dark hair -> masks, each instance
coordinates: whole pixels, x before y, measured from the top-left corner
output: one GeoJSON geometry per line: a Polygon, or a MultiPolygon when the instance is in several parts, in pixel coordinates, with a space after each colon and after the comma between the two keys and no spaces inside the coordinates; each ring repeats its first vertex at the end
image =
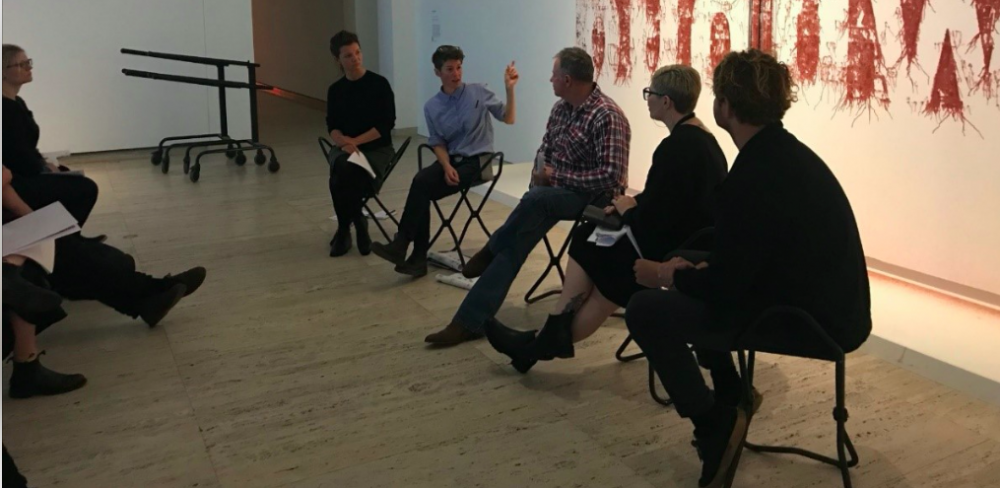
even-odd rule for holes
{"type": "Polygon", "coordinates": [[[355,33],[343,30],[331,37],[330,42],[330,50],[335,58],[339,59],[340,50],[342,47],[349,46],[352,44],[357,44],[360,46],[359,38],[355,33]]]}
{"type": "Polygon", "coordinates": [[[740,52],[732,52],[726,55],[714,70],[713,81],[713,91],[716,97],[726,100],[741,123],[760,126],[781,121],[793,102],[797,101],[796,86],[787,66],[769,54],[755,49],[740,52]]]}
{"type": "Polygon", "coordinates": [[[432,56],[432,61],[436,70],[441,70],[446,62],[456,60],[461,62],[464,61],[464,53],[460,47],[449,45],[442,45],[436,49],[432,56]]]}
{"type": "Polygon", "coordinates": [[[570,47],[560,50],[555,57],[558,61],[560,69],[574,80],[589,83],[594,81],[594,65],[591,56],[584,50],[578,47],[570,47]]]}

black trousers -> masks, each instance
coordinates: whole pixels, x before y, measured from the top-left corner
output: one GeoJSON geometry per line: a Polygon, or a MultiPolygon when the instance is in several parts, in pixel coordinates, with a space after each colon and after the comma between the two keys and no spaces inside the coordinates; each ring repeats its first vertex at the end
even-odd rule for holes
{"type": "Polygon", "coordinates": [[[83,227],[95,205],[98,197],[98,186],[94,181],[82,175],[53,173],[45,173],[35,176],[15,176],[12,180],[12,187],[31,209],[37,210],[56,202],[60,202],[77,221],[79,225],[83,227]]]}
{"type": "Polygon", "coordinates": [[[97,300],[123,314],[134,318],[139,315],[138,308],[143,300],[166,289],[167,285],[165,281],[137,271],[134,258],[123,251],[103,243],[81,238],[79,233],[61,238],[56,241],[56,256],[53,272],[49,277],[53,290],[69,300],[97,300]]]}
{"type": "MultiPolygon", "coordinates": [[[[713,377],[738,374],[731,353],[742,330],[734,326],[714,324],[710,322],[706,305],[700,301],[677,291],[645,290],[633,295],[626,309],[626,323],[632,338],[646,355],[672,400],[679,415],[688,418],[708,412],[714,404],[715,397],[706,384],[699,368],[699,364],[712,372],[713,377]],[[695,349],[694,354],[689,344],[695,349]]],[[[737,391],[725,393],[738,396],[737,391]]],[[[715,385],[717,389],[724,385],[715,385]]]]}
{"type": "Polygon", "coordinates": [[[27,488],[27,482],[24,476],[22,476],[13,460],[4,446],[3,449],[3,465],[2,463],[3,479],[2,486],[5,488],[27,488]]]}
{"type": "Polygon", "coordinates": [[[334,209],[341,229],[347,229],[353,223],[359,220],[362,216],[363,200],[373,192],[373,180],[370,174],[360,167],[347,161],[349,155],[345,153],[339,156],[330,166],[329,189],[334,209]]]}
{"type": "Polygon", "coordinates": [[[459,175],[460,181],[459,185],[453,186],[446,184],[443,167],[437,162],[418,172],[413,178],[400,222],[399,229],[402,237],[414,243],[414,254],[425,256],[429,250],[431,212],[429,203],[457,193],[464,187],[469,185],[476,177],[480,170],[480,157],[475,157],[461,159],[461,163],[454,166],[459,175]]]}

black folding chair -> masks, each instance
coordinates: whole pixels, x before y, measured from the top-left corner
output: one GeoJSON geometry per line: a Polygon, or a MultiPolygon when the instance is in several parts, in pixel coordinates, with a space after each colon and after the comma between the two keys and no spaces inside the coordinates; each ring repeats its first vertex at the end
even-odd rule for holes
{"type": "MultiPolygon", "coordinates": [[[[481,213],[490,197],[502,173],[504,164],[504,154],[500,152],[485,154],[485,161],[481,157],[480,167],[476,178],[460,188],[458,201],[450,213],[446,216],[436,199],[431,201],[441,221],[441,225],[430,240],[429,247],[433,245],[446,229],[453,239],[455,246],[453,250],[457,252],[462,268],[466,262],[461,246],[473,221],[477,222],[488,238],[491,234],[482,218],[481,213]],[[456,234],[453,224],[458,212],[464,206],[469,210],[470,214],[464,225],[460,235],[456,234]],[[468,196],[473,187],[489,184],[478,206],[473,206],[468,196]],[[498,167],[494,174],[492,163],[498,160],[498,167]]],[[[424,166],[423,159],[424,150],[429,151],[436,162],[437,158],[433,151],[433,147],[427,144],[421,144],[418,149],[418,170],[422,170],[424,166]]]]}
{"type": "MultiPolygon", "coordinates": [[[[376,217],[376,213],[372,211],[368,204],[369,200],[374,200],[379,207],[398,228],[399,222],[378,197],[379,190],[384,184],[391,174],[401,159],[409,145],[412,138],[407,138],[397,150],[394,156],[390,162],[383,177],[377,183],[373,185],[371,192],[363,198],[363,205],[374,222],[387,241],[392,241],[391,237],[376,217]]],[[[329,164],[329,156],[334,147],[333,143],[324,137],[319,137],[318,142],[325,159],[329,164]]]]}
{"type": "Polygon", "coordinates": [[[744,445],[753,452],[763,453],[794,454],[837,467],[841,473],[845,488],[852,488],[849,468],[857,466],[859,461],[858,454],[846,430],[846,423],[849,417],[845,402],[846,365],[844,349],[832,339],[814,318],[804,310],[788,306],[776,306],[765,311],[742,335],[736,343],[745,392],[744,397],[749,402],[752,394],[755,357],[758,352],[791,356],[835,363],[835,407],[832,414],[836,424],[836,459],[803,449],[794,447],[758,445],[748,442],[744,445]]]}

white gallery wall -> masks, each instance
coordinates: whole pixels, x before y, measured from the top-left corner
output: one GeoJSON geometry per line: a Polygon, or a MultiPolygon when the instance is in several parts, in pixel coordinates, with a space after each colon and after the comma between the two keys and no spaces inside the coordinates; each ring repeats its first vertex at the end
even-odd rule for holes
{"type": "MultiPolygon", "coordinates": [[[[820,3],[813,0],[775,0],[773,15],[773,40],[777,54],[801,80],[798,52],[806,53],[810,38],[818,49],[817,83],[806,83],[786,120],[787,127],[824,158],[839,178],[855,208],[867,255],[875,260],[1000,296],[1000,155],[1000,84],[1000,49],[989,53],[982,45],[989,33],[973,4],[957,0],[914,12],[921,2],[908,3],[906,12],[896,3],[844,0],[820,3]],[[888,109],[879,103],[847,105],[848,55],[868,41],[848,45],[851,38],[863,39],[866,25],[876,25],[875,33],[888,75],[884,94],[875,94],[876,100],[890,99],[888,109]],[[946,73],[938,75],[946,29],[950,32],[957,90],[948,90],[946,73]],[[816,37],[809,37],[809,29],[800,28],[800,15],[805,4],[815,5],[819,20],[816,37]],[[937,96],[939,111],[929,110],[936,75],[945,77],[937,96]],[[914,18],[919,18],[919,37],[913,48],[905,48],[915,29],[914,18]],[[907,75],[907,62],[906,52],[916,52],[916,63],[907,75]],[[955,91],[962,101],[948,105],[955,91]]],[[[484,81],[500,89],[504,64],[515,58],[523,78],[518,86],[519,109],[517,126],[497,129],[497,147],[515,161],[530,160],[541,139],[546,118],[555,99],[548,84],[552,55],[562,47],[578,44],[595,53],[594,39],[605,38],[600,84],[627,112],[633,131],[630,165],[630,187],[642,188],[655,146],[668,132],[651,121],[640,93],[650,77],[649,64],[662,65],[678,62],[678,33],[686,16],[675,0],[662,0],[654,19],[648,7],[656,2],[599,0],[491,1],[416,0],[419,106],[439,88],[428,58],[438,44],[457,44],[466,51],[465,80],[484,81]],[[646,56],[655,20],[659,20],[658,64],[646,56]],[[629,26],[630,35],[622,38],[620,26],[629,26]],[[627,50],[629,63],[620,62],[627,50]]],[[[681,2],[690,5],[690,63],[702,73],[705,84],[697,113],[713,128],[711,84],[712,48],[729,44],[733,50],[748,46],[749,9],[747,0],[721,3],[681,2]]],[[[732,163],[736,150],[723,130],[714,130],[732,163]]],[[[422,116],[418,123],[422,134],[426,131],[422,116]]]]}
{"type": "MultiPolygon", "coordinates": [[[[68,2],[52,0],[4,0],[3,5],[3,42],[21,45],[35,62],[34,82],[24,87],[21,92],[41,127],[40,149],[88,152],[152,146],[165,136],[219,131],[217,89],[206,87],[127,77],[120,72],[125,68],[189,76],[215,77],[215,68],[185,63],[123,55],[118,51],[124,47],[136,49],[241,60],[253,60],[251,2],[244,0],[89,0],[85,2],[68,2]]],[[[227,94],[230,134],[239,137],[249,137],[249,93],[245,90],[229,90],[227,94]]],[[[228,80],[246,81],[246,68],[229,68],[226,74],[228,80]]]]}

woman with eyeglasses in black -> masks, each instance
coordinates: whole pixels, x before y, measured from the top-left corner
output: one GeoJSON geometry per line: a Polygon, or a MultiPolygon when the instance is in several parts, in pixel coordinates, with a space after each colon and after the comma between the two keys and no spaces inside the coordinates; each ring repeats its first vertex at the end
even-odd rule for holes
{"type": "Polygon", "coordinates": [[[621,237],[609,248],[587,241],[595,231],[595,224],[581,224],[574,232],[569,250],[570,257],[561,294],[554,311],[540,332],[517,332],[495,321],[487,323],[487,335],[494,347],[512,358],[512,365],[524,374],[538,361],[573,357],[573,344],[589,337],[618,309],[626,306],[633,294],[647,288],[637,283],[637,275],[649,260],[659,261],[698,230],[714,224],[713,192],[727,175],[728,167],[725,157],[715,138],[695,115],[694,110],[701,91],[701,79],[697,71],[689,66],[674,65],[661,68],[654,73],[649,87],[642,90],[651,118],[664,123],[671,133],[659,145],[654,153],[643,191],[634,197],[625,195],[617,197],[604,212],[618,214],[631,231],[642,254],[638,252],[628,236],[621,237]]]}
{"type": "MultiPolygon", "coordinates": [[[[2,44],[3,75],[2,79],[3,97],[3,164],[13,175],[12,186],[31,208],[39,209],[57,201],[61,202],[82,228],[97,201],[98,189],[96,183],[80,174],[66,174],[69,169],[47,161],[38,149],[40,129],[26,103],[18,94],[24,85],[33,81],[33,62],[21,47],[11,44],[2,44]]],[[[96,238],[103,241],[104,235],[96,238]]]]}

